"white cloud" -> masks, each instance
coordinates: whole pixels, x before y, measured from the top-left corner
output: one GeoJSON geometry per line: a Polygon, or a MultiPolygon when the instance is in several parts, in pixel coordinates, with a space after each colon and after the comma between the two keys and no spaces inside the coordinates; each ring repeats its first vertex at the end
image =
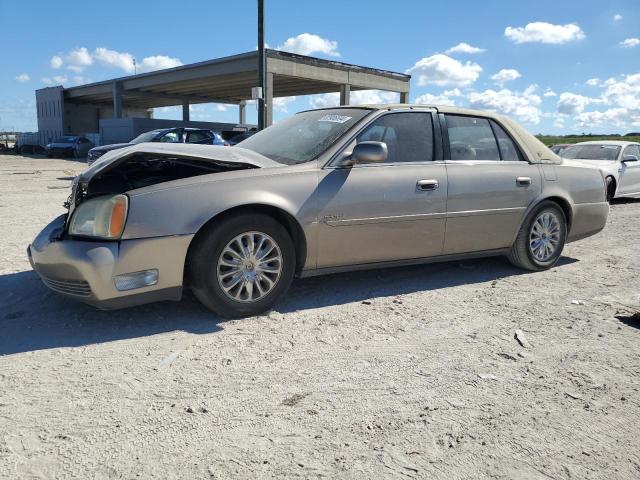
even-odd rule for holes
{"type": "Polygon", "coordinates": [[[613,17],[613,21],[616,22],[617,22],[623,19],[623,16],[620,14],[615,14],[613,17]]]}
{"type": "Polygon", "coordinates": [[[628,38],[618,44],[623,48],[633,48],[639,45],[640,45],[640,38],[628,38]]]}
{"type": "Polygon", "coordinates": [[[93,64],[93,57],[86,47],[82,47],[71,51],[65,57],[68,68],[72,70],[77,73],[83,71],[87,67],[93,64]]]}
{"type": "Polygon", "coordinates": [[[593,100],[584,96],[570,92],[564,92],[560,94],[557,104],[557,109],[559,113],[567,115],[575,115],[584,111],[584,110],[593,100]]]}
{"type": "Polygon", "coordinates": [[[283,44],[280,45],[275,49],[303,55],[309,55],[315,53],[319,53],[331,56],[339,57],[341,55],[337,50],[339,44],[335,41],[325,39],[315,34],[304,33],[287,39],[283,44]]]}
{"type": "Polygon", "coordinates": [[[90,79],[83,76],[78,75],[73,77],[73,83],[76,85],[81,85],[89,83],[91,83],[91,81],[90,79]]]}
{"type": "Polygon", "coordinates": [[[598,86],[600,82],[600,79],[596,77],[597,78],[592,78],[587,80],[585,83],[586,85],[591,86],[598,86]]]}
{"type": "Polygon", "coordinates": [[[225,112],[228,110],[228,106],[225,104],[216,104],[215,109],[219,112],[225,112]]]}
{"type": "Polygon", "coordinates": [[[497,73],[489,77],[493,80],[498,84],[501,85],[509,81],[512,81],[516,79],[521,77],[521,74],[517,70],[513,69],[502,69],[497,73]]]}
{"type": "Polygon", "coordinates": [[[459,89],[456,88],[452,90],[447,90],[438,95],[427,93],[421,95],[415,99],[415,103],[420,104],[443,105],[448,105],[455,106],[456,102],[455,97],[460,97],[462,94],[459,89]]]}
{"type": "Polygon", "coordinates": [[[421,58],[414,66],[407,70],[407,74],[417,75],[417,84],[420,86],[432,85],[441,86],[466,86],[475,82],[482,71],[482,67],[476,63],[470,62],[462,63],[443,54],[436,54],[429,57],[421,58]]]}
{"type": "MultiPolygon", "coordinates": [[[[378,104],[397,103],[399,100],[399,94],[395,92],[391,92],[378,90],[361,90],[357,91],[351,91],[350,96],[350,105],[367,104],[378,104]]],[[[309,100],[310,105],[314,108],[325,108],[339,106],[340,96],[338,92],[324,94],[312,95],[309,100]]]]}
{"type": "Polygon", "coordinates": [[[56,55],[51,58],[50,63],[51,68],[55,69],[59,69],[63,64],[63,60],[60,56],[56,55]]]}
{"type": "Polygon", "coordinates": [[[42,77],[41,80],[45,85],[62,84],[67,83],[68,78],[66,76],[58,75],[59,76],[47,77],[42,77]]]}
{"type": "Polygon", "coordinates": [[[523,27],[514,27],[508,26],[503,34],[517,44],[534,42],[538,43],[559,44],[580,40],[585,38],[586,36],[580,27],[576,24],[557,25],[544,22],[532,22],[523,27]]]}
{"type": "Polygon", "coordinates": [[[629,109],[622,107],[618,107],[600,111],[581,112],[576,118],[577,123],[583,127],[603,126],[608,127],[614,126],[615,127],[622,128],[636,122],[640,122],[640,114],[631,112],[629,109]]]}
{"type": "Polygon", "coordinates": [[[273,109],[277,111],[286,112],[288,111],[287,106],[291,103],[296,100],[296,96],[289,96],[287,97],[279,97],[273,98],[273,109]]]}
{"type": "Polygon", "coordinates": [[[543,96],[546,97],[553,97],[557,96],[556,92],[550,89],[548,89],[544,92],[543,96]]]}
{"type": "Polygon", "coordinates": [[[24,83],[30,81],[30,77],[27,73],[23,73],[15,77],[15,80],[21,83],[24,83]]]}
{"type": "Polygon", "coordinates": [[[538,124],[542,118],[542,113],[539,107],[542,101],[540,97],[535,93],[537,86],[531,85],[522,92],[518,92],[507,89],[502,89],[498,91],[490,89],[480,92],[471,92],[467,97],[470,107],[475,108],[493,111],[515,116],[521,121],[533,124],[538,124]]]}
{"type": "Polygon", "coordinates": [[[137,66],[138,73],[147,72],[163,69],[172,68],[183,65],[182,61],[178,58],[160,55],[156,56],[145,57],[137,66]]]}
{"type": "Polygon", "coordinates": [[[558,111],[565,115],[573,115],[576,122],[581,128],[597,127],[604,128],[632,128],[640,126],[640,73],[627,75],[622,78],[610,78],[603,82],[598,82],[598,86],[604,89],[598,98],[591,98],[569,92],[565,92],[558,103],[558,111]],[[587,111],[587,107],[591,105],[603,105],[602,109],[587,111]]]}
{"type": "Polygon", "coordinates": [[[609,79],[605,82],[606,88],[602,95],[602,102],[607,104],[639,111],[640,114],[640,73],[628,75],[622,80],[609,79]]]}
{"type": "Polygon", "coordinates": [[[450,48],[444,52],[448,54],[456,53],[473,54],[482,53],[486,51],[485,49],[477,47],[472,46],[464,42],[462,42],[450,48]]]}
{"type": "Polygon", "coordinates": [[[106,66],[120,69],[128,73],[134,73],[134,57],[129,53],[112,50],[102,47],[100,47],[95,49],[94,55],[97,61],[106,66]]]}
{"type": "Polygon", "coordinates": [[[180,59],[161,55],[145,57],[134,66],[134,56],[127,52],[120,52],[102,47],[95,49],[94,56],[97,61],[106,66],[120,69],[127,73],[132,73],[136,72],[140,73],[153,71],[161,69],[171,68],[179,66],[183,64],[180,59]]]}

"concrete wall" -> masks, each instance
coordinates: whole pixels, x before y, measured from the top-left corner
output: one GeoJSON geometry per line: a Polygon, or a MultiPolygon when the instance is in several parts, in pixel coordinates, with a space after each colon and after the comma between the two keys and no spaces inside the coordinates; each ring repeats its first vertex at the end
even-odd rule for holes
{"type": "Polygon", "coordinates": [[[106,118],[99,121],[100,144],[105,145],[115,143],[124,143],[128,142],[140,134],[146,132],[156,129],[182,127],[188,127],[210,129],[218,132],[223,131],[235,131],[242,132],[247,130],[247,126],[230,123],[193,121],[185,122],[178,120],[159,119],[147,118],[124,118],[118,119],[110,118],[106,118]]]}
{"type": "MultiPolygon", "coordinates": [[[[101,105],[99,106],[84,104],[74,104],[69,102],[65,102],[65,133],[81,134],[94,133],[99,133],[100,129],[100,121],[104,119],[111,119],[113,116],[113,107],[101,105]]],[[[152,110],[142,109],[135,109],[125,108],[123,111],[123,118],[151,118],[152,114],[152,110]]]]}
{"type": "Polygon", "coordinates": [[[39,143],[43,145],[65,134],[64,127],[64,110],[63,87],[58,86],[56,87],[48,87],[41,89],[35,91],[36,95],[37,117],[39,137],[39,143]]]}

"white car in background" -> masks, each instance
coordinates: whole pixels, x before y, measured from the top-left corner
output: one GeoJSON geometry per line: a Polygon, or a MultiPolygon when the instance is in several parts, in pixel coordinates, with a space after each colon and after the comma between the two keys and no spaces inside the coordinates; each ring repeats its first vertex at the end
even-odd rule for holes
{"type": "Polygon", "coordinates": [[[607,200],[615,198],[640,196],[640,144],[635,142],[617,141],[589,141],[575,144],[566,148],[559,153],[565,164],[586,166],[592,168],[601,170],[607,182],[607,200]]]}

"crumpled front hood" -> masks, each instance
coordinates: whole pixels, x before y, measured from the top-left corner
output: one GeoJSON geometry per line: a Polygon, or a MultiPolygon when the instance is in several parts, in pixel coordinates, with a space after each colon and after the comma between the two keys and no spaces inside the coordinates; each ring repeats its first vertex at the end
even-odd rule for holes
{"type": "Polygon", "coordinates": [[[192,144],[139,143],[120,149],[110,151],[101,157],[79,176],[79,181],[85,183],[97,174],[110,170],[134,154],[156,154],[187,157],[214,164],[227,165],[248,165],[259,168],[280,167],[285,166],[253,151],[238,147],[192,144]]]}

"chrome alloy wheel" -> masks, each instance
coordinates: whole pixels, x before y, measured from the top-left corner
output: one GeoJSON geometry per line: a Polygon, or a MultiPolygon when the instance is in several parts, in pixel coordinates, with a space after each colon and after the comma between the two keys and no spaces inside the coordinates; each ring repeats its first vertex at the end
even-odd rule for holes
{"type": "Polygon", "coordinates": [[[535,259],[540,262],[545,262],[550,260],[556,252],[560,241],[561,230],[560,229],[560,221],[554,212],[544,211],[536,218],[531,229],[529,239],[529,247],[532,254],[535,259]]]}
{"type": "Polygon", "coordinates": [[[234,301],[247,303],[260,300],[272,291],[280,276],[283,262],[281,250],[273,238],[264,233],[256,231],[249,231],[238,235],[225,246],[219,258],[217,266],[217,276],[219,284],[225,294],[234,301]]]}

